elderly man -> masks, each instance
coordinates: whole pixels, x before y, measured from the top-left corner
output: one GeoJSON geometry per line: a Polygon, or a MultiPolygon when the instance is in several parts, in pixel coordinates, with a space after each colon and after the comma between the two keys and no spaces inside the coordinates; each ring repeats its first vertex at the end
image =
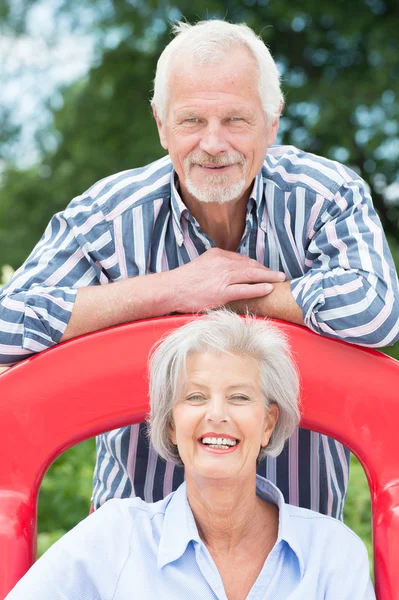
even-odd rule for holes
{"type": "MultiPolygon", "coordinates": [[[[384,235],[363,181],[345,166],[289,147],[274,147],[283,100],[276,66],[263,42],[248,27],[210,20],[196,25],[178,24],[175,29],[176,36],[159,58],[155,82],[153,108],[161,142],[169,155],[155,163],[108,177],[71,202],[64,212],[54,216],[41,241],[1,294],[0,362],[7,365],[69,338],[125,322],[177,312],[192,312],[228,304],[241,313],[248,307],[253,312],[305,325],[319,333],[370,346],[384,346],[398,340],[399,293],[395,270],[384,235]]],[[[287,501],[341,518],[348,477],[348,453],[339,443],[317,434],[298,429],[279,459],[270,458],[260,471],[280,487],[287,501]]],[[[172,463],[160,461],[154,449],[149,447],[142,427],[134,426],[104,434],[98,438],[93,500],[95,508],[110,498],[139,495],[147,501],[158,500],[181,484],[183,472],[172,463]]]]}

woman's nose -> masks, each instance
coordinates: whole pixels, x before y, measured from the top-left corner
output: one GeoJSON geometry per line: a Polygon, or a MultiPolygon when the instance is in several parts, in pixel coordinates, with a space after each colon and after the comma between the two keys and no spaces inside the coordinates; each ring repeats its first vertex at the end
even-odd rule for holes
{"type": "Polygon", "coordinates": [[[227,406],[224,401],[216,400],[211,400],[208,405],[206,415],[206,420],[209,422],[213,422],[217,423],[224,422],[228,421],[228,415],[227,406]]]}

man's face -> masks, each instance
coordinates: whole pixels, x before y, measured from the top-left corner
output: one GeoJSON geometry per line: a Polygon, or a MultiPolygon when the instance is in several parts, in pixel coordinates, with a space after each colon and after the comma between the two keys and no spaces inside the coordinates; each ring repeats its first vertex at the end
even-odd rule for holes
{"type": "Polygon", "coordinates": [[[227,202],[239,199],[248,192],[255,177],[261,168],[267,148],[274,142],[278,126],[278,119],[271,125],[267,125],[258,90],[258,79],[255,61],[245,49],[239,48],[224,57],[219,64],[200,66],[191,61],[176,58],[171,69],[169,83],[169,100],[165,122],[161,122],[155,112],[162,147],[167,149],[179,178],[183,198],[190,197],[203,202],[227,202]]]}

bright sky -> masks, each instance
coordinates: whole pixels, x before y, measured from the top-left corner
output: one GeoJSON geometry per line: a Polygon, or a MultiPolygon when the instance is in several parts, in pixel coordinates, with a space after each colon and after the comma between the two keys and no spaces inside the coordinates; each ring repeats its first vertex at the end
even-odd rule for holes
{"type": "Polygon", "coordinates": [[[50,116],[43,106],[49,100],[54,108],[59,106],[62,101],[61,95],[56,90],[60,84],[67,84],[83,76],[88,70],[93,58],[94,40],[92,36],[71,32],[66,19],[58,21],[58,36],[55,36],[55,20],[54,15],[58,2],[54,0],[43,0],[30,10],[28,22],[28,34],[16,38],[0,32],[0,105],[12,108],[13,119],[17,124],[23,123],[22,141],[18,145],[18,149],[24,148],[24,153],[18,157],[18,163],[23,166],[34,162],[37,156],[34,140],[35,132],[48,123],[50,116]]]}

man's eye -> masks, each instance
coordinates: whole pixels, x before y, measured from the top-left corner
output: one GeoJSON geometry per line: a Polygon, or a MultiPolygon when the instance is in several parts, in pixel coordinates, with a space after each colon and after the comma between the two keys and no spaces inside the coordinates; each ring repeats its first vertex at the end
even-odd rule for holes
{"type": "Polygon", "coordinates": [[[239,117],[231,117],[230,121],[231,120],[233,122],[239,122],[244,120],[243,118],[239,117]]]}
{"type": "Polygon", "coordinates": [[[198,121],[198,119],[193,117],[194,118],[191,118],[185,119],[185,122],[188,123],[197,123],[198,121]]]}

